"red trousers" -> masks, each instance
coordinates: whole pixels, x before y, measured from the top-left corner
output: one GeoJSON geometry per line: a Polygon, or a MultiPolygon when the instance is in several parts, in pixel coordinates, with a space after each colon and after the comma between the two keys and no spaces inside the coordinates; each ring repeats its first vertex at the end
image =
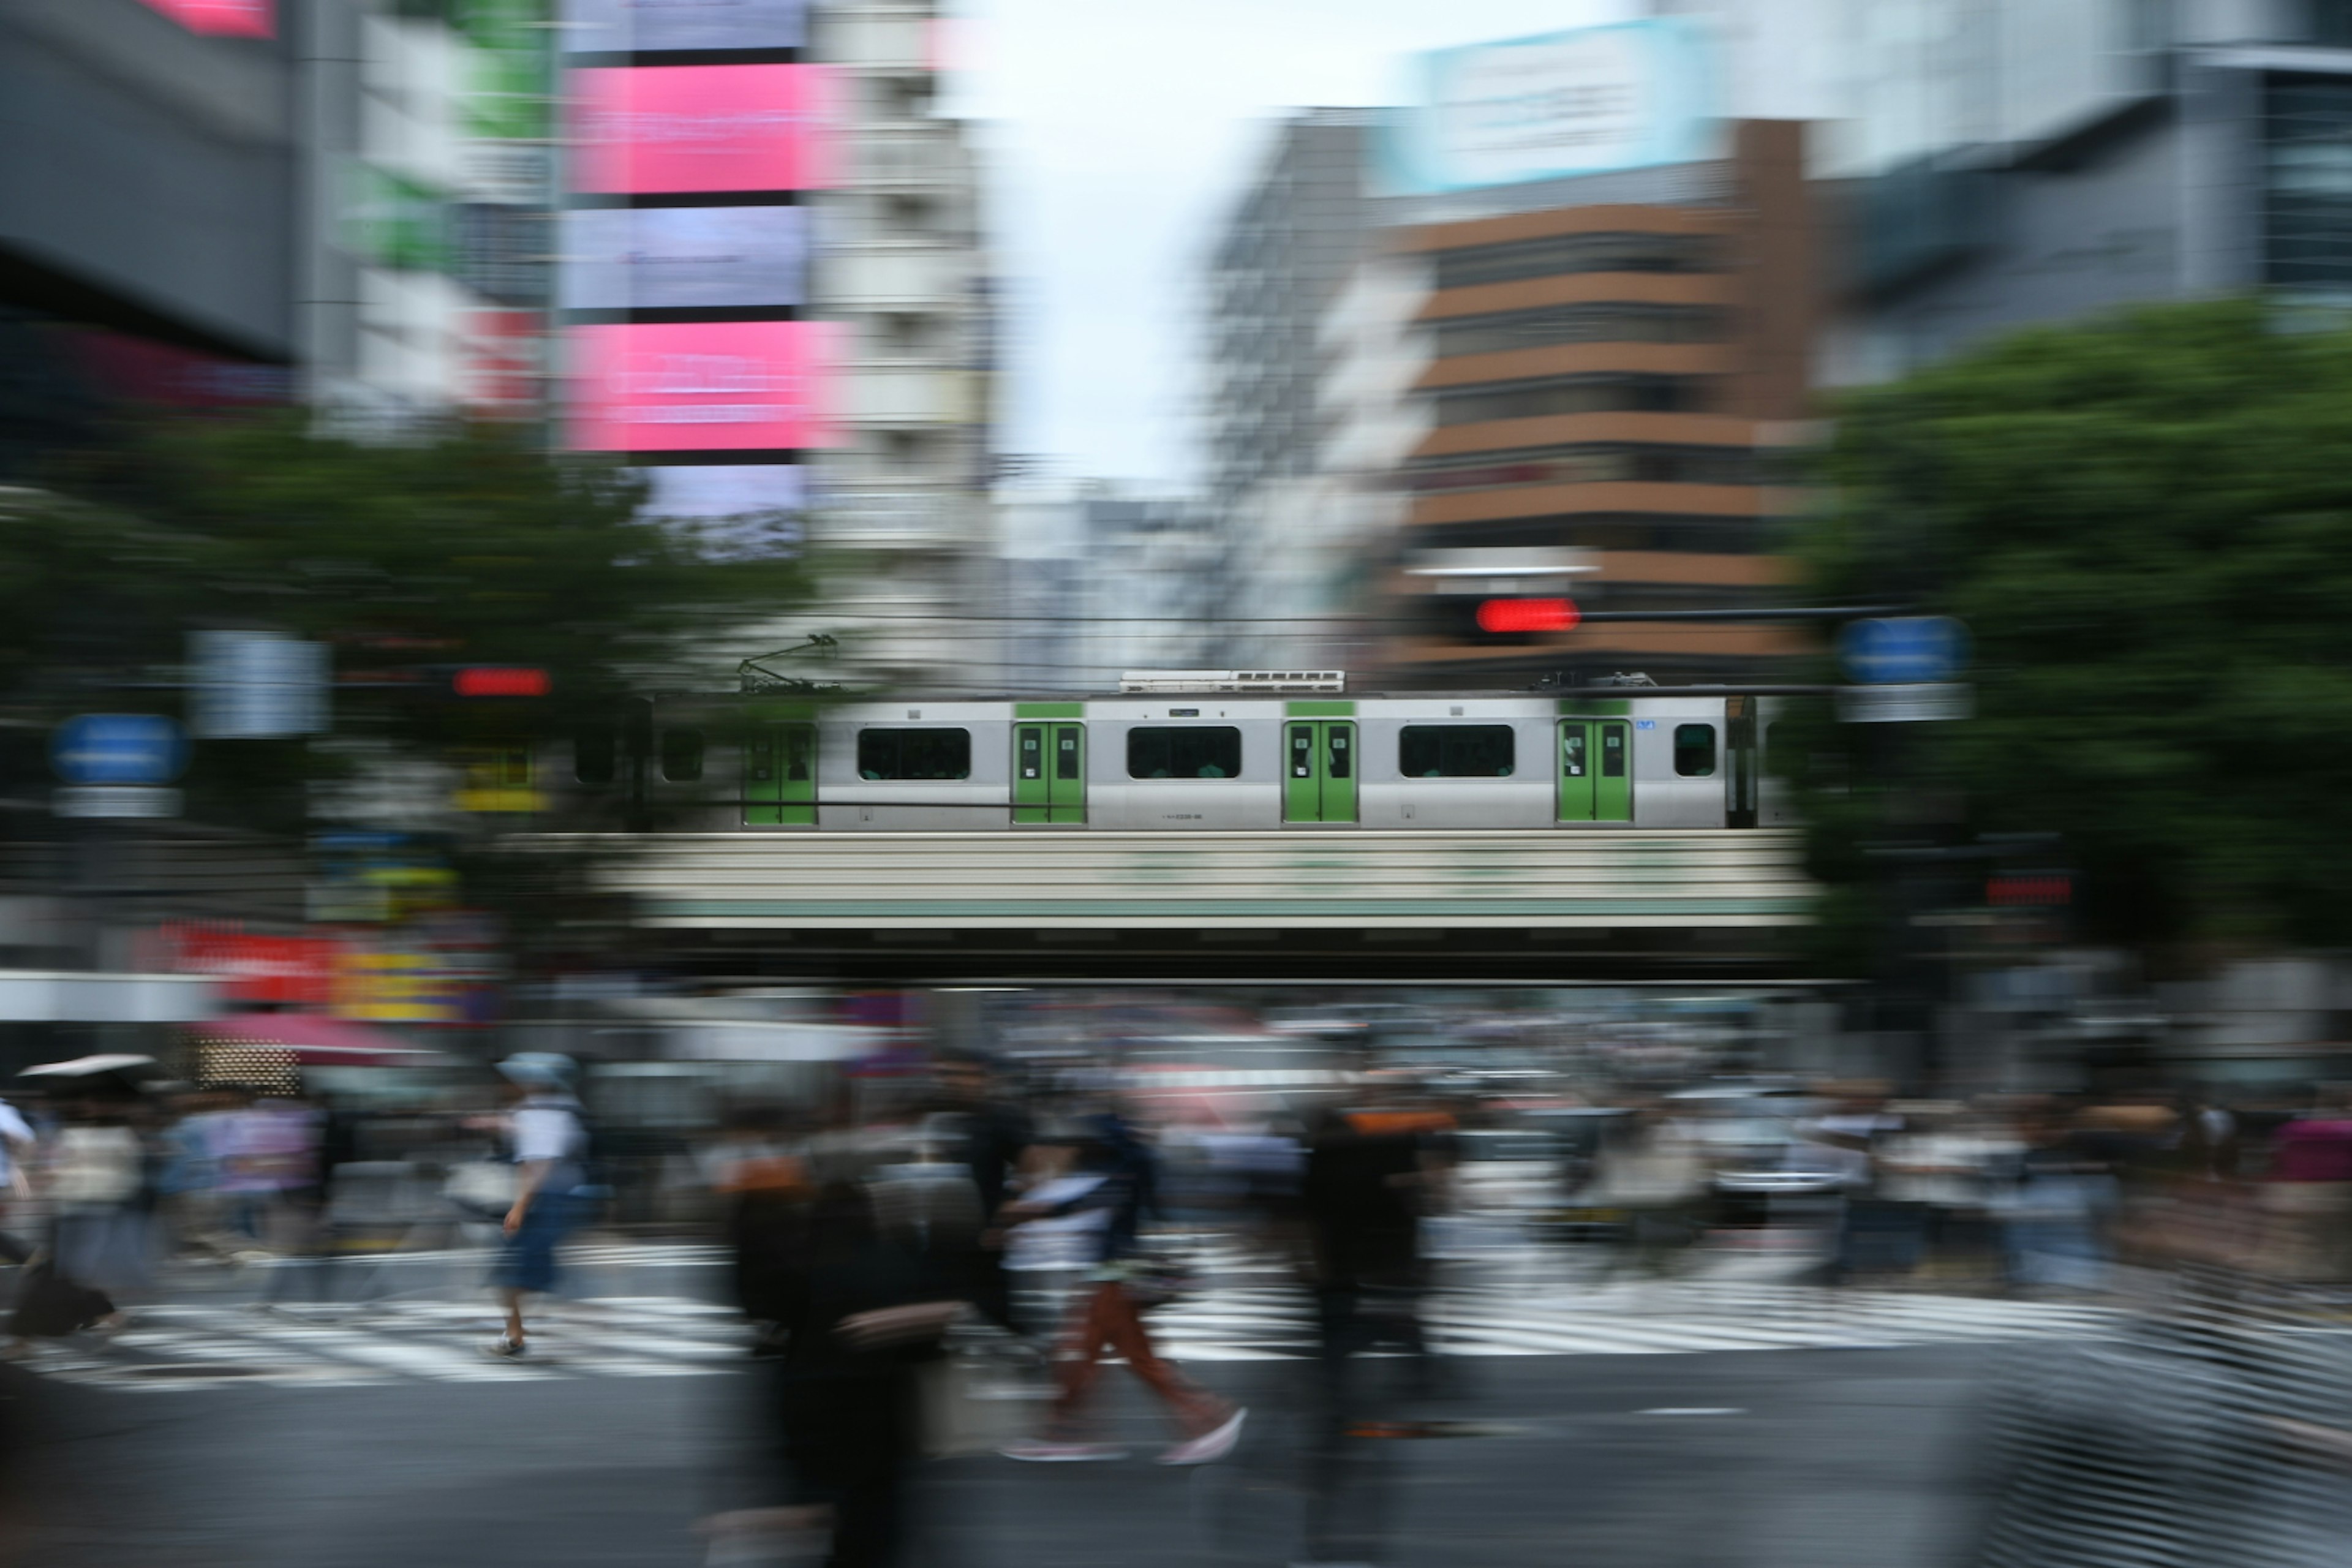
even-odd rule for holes
{"type": "Polygon", "coordinates": [[[1058,1359],[1058,1390],[1052,1410],[1051,1426],[1065,1433],[1072,1428],[1080,1407],[1099,1375],[1100,1356],[1106,1349],[1123,1357],[1136,1375],[1167,1405],[1172,1416],[1188,1434],[1207,1430],[1223,1415],[1223,1401],[1190,1382],[1157,1356],[1132,1299],[1118,1281],[1098,1281],[1075,1309],[1058,1359]]]}

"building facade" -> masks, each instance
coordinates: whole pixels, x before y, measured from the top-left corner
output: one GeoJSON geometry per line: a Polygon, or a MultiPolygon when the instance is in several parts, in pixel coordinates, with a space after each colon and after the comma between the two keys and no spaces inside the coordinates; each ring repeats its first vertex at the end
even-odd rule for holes
{"type": "Polygon", "coordinates": [[[835,444],[812,455],[810,538],[828,573],[824,616],[845,644],[845,673],[865,683],[932,682],[967,668],[975,655],[969,611],[988,574],[999,300],[984,242],[979,167],[967,125],[938,112],[944,26],[933,0],[829,0],[813,16],[812,53],[836,71],[842,158],[837,179],[815,199],[819,258],[812,312],[839,326],[835,444]]]}
{"type": "Polygon", "coordinates": [[[1202,404],[1207,499],[1221,537],[1218,665],[1316,661],[1319,615],[1328,613],[1318,592],[1296,595],[1297,552],[1289,547],[1301,517],[1317,516],[1316,485],[1328,430],[1321,392],[1329,353],[1319,336],[1327,313],[1366,255],[1379,216],[1363,181],[1376,112],[1357,108],[1306,110],[1276,128],[1272,145],[1214,244],[1204,279],[1205,383],[1202,404]]]}
{"type": "Polygon", "coordinates": [[[1386,247],[1422,267],[1428,291],[1415,316],[1429,353],[1409,395],[1426,411],[1426,428],[1387,479],[1401,494],[1401,523],[1383,563],[1384,672],[1391,682],[1428,688],[1573,683],[1638,672],[1664,684],[1769,679],[1803,639],[1768,621],[1573,623],[1573,616],[1769,607],[1789,581],[1774,521],[1792,504],[1779,461],[1811,414],[1811,361],[1822,300],[1822,236],[1799,122],[1748,121],[1731,127],[1727,157],[1703,169],[1662,170],[1655,200],[1605,200],[1398,228],[1386,247]]]}
{"type": "Polygon", "coordinates": [[[1820,374],[1832,384],[1885,380],[2022,326],[2084,318],[2122,305],[2261,290],[2332,313],[2352,298],[2352,186],[2341,149],[2352,128],[2352,3],[2326,0],[1654,0],[1655,9],[1707,16],[1725,41],[1727,82],[1735,102],[1793,102],[1824,124],[1812,171],[1839,188],[1840,294],[1820,374]],[[1811,68],[1789,67],[1796,40],[1811,68]]]}
{"type": "Polygon", "coordinates": [[[201,30],[138,0],[16,0],[0,16],[0,479],[38,481],[56,455],[93,438],[108,410],[127,403],[215,405],[283,401],[299,345],[294,282],[302,115],[295,49],[265,11],[237,31],[201,30]]]}

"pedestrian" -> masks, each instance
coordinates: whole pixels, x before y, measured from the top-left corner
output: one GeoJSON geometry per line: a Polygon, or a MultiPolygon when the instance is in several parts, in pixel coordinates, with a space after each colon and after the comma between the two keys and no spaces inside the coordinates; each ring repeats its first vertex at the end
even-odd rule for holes
{"type": "Polygon", "coordinates": [[[51,1255],[54,1273],[73,1283],[106,1294],[115,1305],[106,1318],[114,1326],[124,1321],[121,1302],[145,1292],[151,1282],[150,1192],[145,1178],[145,1150],[134,1120],[138,1109],[134,1097],[95,1092],[68,1108],[68,1119],[52,1142],[46,1175],[52,1213],[51,1255]]]}
{"type": "Polygon", "coordinates": [[[957,1157],[969,1173],[978,1201],[980,1228],[964,1259],[966,1298],[979,1314],[1024,1342],[1027,1336],[1013,1312],[1009,1280],[1004,1266],[1004,1234],[1001,1217],[1012,1180],[1020,1173],[1034,1140],[1034,1129],[1025,1110],[999,1092],[988,1063],[978,1057],[950,1054],[935,1062],[935,1077],[957,1121],[957,1157]]]}
{"type": "Polygon", "coordinates": [[[576,1091],[577,1066],[570,1058],[548,1052],[521,1052],[497,1064],[517,1099],[508,1119],[516,1178],[514,1199],[502,1222],[504,1242],[492,1277],[506,1314],[502,1335],[484,1347],[486,1354],[503,1359],[520,1359],[528,1352],[523,1307],[527,1295],[548,1292],[557,1281],[557,1247],[581,1220],[585,1205],[590,1138],[576,1091]]]}
{"type": "MultiPolygon", "coordinates": [[[[37,1141],[32,1128],[19,1111],[7,1101],[0,1099],[0,1194],[1,1214],[31,1196],[30,1182],[25,1167],[35,1155],[37,1141]]],[[[6,1230],[0,1230],[0,1257],[21,1266],[33,1253],[31,1246],[6,1230]]]]}
{"type": "Polygon", "coordinates": [[[1143,1215],[1157,1213],[1155,1168],[1150,1151],[1115,1112],[1092,1117],[1084,1134],[1068,1149],[1075,1170],[1025,1190],[1006,1216],[1024,1224],[1064,1226],[1089,1267],[1058,1353],[1057,1389],[1043,1435],[1005,1447],[1007,1457],[1037,1462],[1122,1458],[1122,1447],[1086,1438],[1081,1420],[1106,1349],[1123,1357],[1133,1373],[1160,1399],[1182,1436],[1159,1457],[1161,1464],[1190,1465],[1214,1461],[1231,1451],[1239,1438],[1247,1410],[1194,1384],[1158,1357],[1129,1285],[1143,1215]]]}
{"type": "Polygon", "coordinates": [[[876,1222],[871,1198],[860,1184],[835,1181],[819,1192],[809,1217],[804,1253],[788,1263],[779,1308],[784,1344],[778,1366],[778,1407],[800,1504],[829,1510],[832,1528],[831,1568],[886,1568],[902,1555],[907,1475],[919,1451],[919,1403],[914,1370],[964,1306],[934,1285],[918,1259],[890,1243],[876,1222]]]}

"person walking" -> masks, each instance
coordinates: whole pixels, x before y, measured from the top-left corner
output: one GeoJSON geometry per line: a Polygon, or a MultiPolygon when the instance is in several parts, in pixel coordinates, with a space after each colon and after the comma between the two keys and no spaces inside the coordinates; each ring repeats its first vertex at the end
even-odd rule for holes
{"type": "Polygon", "coordinates": [[[557,1280],[557,1247],[580,1221],[584,1206],[590,1138],[575,1090],[577,1066],[570,1058],[556,1053],[524,1051],[498,1063],[498,1069],[519,1097],[509,1117],[512,1155],[517,1170],[515,1197],[501,1224],[505,1240],[492,1278],[506,1312],[502,1335],[484,1347],[487,1354],[502,1359],[520,1359],[529,1349],[523,1307],[527,1295],[550,1291],[557,1280]]]}
{"type": "Polygon", "coordinates": [[[1159,1457],[1163,1465],[1195,1465],[1223,1458],[1236,1444],[1247,1414],[1245,1408],[1197,1386],[1158,1357],[1129,1282],[1143,1215],[1157,1212],[1155,1171],[1150,1151],[1116,1113],[1097,1115],[1075,1148],[1076,1171],[1034,1186],[1007,1208],[1008,1218],[1034,1225],[1065,1225],[1091,1265],[1057,1356],[1057,1392],[1041,1436],[1004,1447],[1005,1456],[1032,1462],[1122,1458],[1125,1449],[1083,1436],[1082,1415],[1106,1350],[1124,1357],[1130,1370],[1162,1401],[1183,1436],[1159,1457]]]}

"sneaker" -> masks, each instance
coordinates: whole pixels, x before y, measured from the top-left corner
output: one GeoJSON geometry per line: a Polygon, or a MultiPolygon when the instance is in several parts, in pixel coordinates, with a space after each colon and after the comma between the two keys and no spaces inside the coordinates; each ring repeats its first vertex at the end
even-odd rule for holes
{"type": "Polygon", "coordinates": [[[1248,1412],[1244,1407],[1235,1406],[1220,1425],[1170,1448],[1160,1456],[1159,1462],[1164,1465],[1180,1466],[1209,1463],[1222,1458],[1231,1452],[1237,1442],[1248,1412]]]}
{"type": "Polygon", "coordinates": [[[1093,1462],[1117,1460],[1127,1457],[1128,1450],[1115,1444],[1104,1443],[1051,1441],[1039,1439],[1019,1441],[1005,1445],[998,1450],[1006,1458],[1031,1462],[1093,1462]]]}
{"type": "Polygon", "coordinates": [[[528,1342],[511,1340],[503,1335],[480,1346],[482,1353],[493,1359],[503,1360],[520,1360],[527,1356],[528,1342]]]}

